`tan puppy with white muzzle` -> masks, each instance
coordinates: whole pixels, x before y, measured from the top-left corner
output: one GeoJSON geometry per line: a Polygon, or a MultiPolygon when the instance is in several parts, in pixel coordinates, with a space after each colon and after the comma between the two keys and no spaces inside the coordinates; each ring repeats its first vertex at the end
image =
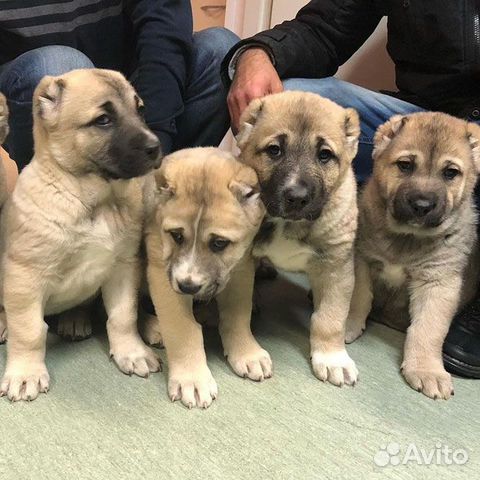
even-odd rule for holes
{"type": "Polygon", "coordinates": [[[32,400],[49,389],[49,376],[45,363],[47,325],[43,322],[45,315],[63,312],[90,300],[101,291],[108,317],[107,328],[111,355],[120,369],[125,373],[146,376],[160,367],[157,357],[142,341],[137,330],[137,299],[140,277],[139,250],[146,210],[153,206],[154,176],[145,174],[161,164],[160,142],[144,123],[141,113],[142,103],[133,88],[121,74],[112,71],[91,69],[73,71],[59,77],[45,77],[36,89],[33,101],[35,154],[31,162],[21,173],[14,191],[2,213],[2,303],[5,309],[8,328],[7,365],[0,387],[0,393],[12,400],[32,400]]]}
{"type": "Polygon", "coordinates": [[[250,248],[264,216],[264,207],[260,199],[258,181],[254,171],[236,160],[232,155],[215,148],[196,148],[179,151],[166,157],[156,177],[161,201],[146,230],[146,243],[148,258],[148,284],[158,318],[158,324],[148,321],[143,336],[151,343],[159,343],[159,332],[166,349],[169,370],[168,391],[171,400],[180,400],[188,407],[208,407],[217,395],[217,386],[208,367],[203,342],[202,327],[194,318],[192,307],[194,300],[207,301],[215,297],[218,305],[220,320],[219,328],[225,355],[237,375],[259,381],[272,375],[272,366],[269,354],[257,343],[250,330],[254,273],[254,264],[250,248]]]}
{"type": "Polygon", "coordinates": [[[476,219],[473,192],[480,167],[480,126],[440,113],[429,112],[394,117],[378,128],[374,142],[374,171],[361,196],[356,261],[356,284],[348,323],[347,342],[355,340],[363,331],[367,317],[370,313],[381,322],[399,329],[407,329],[402,367],[403,376],[411,386],[429,397],[448,399],[453,393],[452,378],[443,367],[442,346],[453,317],[459,306],[470,299],[475,292],[478,276],[477,268],[476,219]]]}
{"type": "Polygon", "coordinates": [[[311,319],[311,358],[314,374],[320,379],[337,385],[355,384],[358,372],[344,345],[346,321],[354,283],[353,248],[357,222],[356,185],[351,164],[356,154],[360,130],[358,114],[352,109],[345,109],[331,101],[312,93],[296,92],[284,92],[253,101],[242,115],[238,140],[241,161],[254,168],[258,175],[263,199],[268,214],[255,242],[254,255],[258,257],[268,257],[275,266],[288,271],[307,273],[313,291],[314,309],[311,319]]]}

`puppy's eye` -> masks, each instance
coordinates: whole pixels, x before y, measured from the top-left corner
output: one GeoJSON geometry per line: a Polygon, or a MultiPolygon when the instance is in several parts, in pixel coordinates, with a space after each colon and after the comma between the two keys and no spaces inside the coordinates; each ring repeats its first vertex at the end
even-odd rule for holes
{"type": "Polygon", "coordinates": [[[445,180],[452,180],[459,175],[460,175],[460,171],[456,168],[452,167],[448,167],[444,169],[442,173],[445,180]]]}
{"type": "Polygon", "coordinates": [[[271,158],[277,158],[281,156],[282,152],[282,150],[280,146],[275,144],[272,144],[267,147],[265,151],[271,158]]]}
{"type": "Polygon", "coordinates": [[[320,162],[321,163],[325,164],[332,160],[334,156],[332,151],[328,149],[321,149],[318,153],[317,157],[320,162]]]}
{"type": "Polygon", "coordinates": [[[406,160],[397,160],[396,164],[399,170],[403,173],[412,173],[414,170],[414,164],[412,161],[406,160]]]}
{"type": "Polygon", "coordinates": [[[98,126],[104,127],[109,126],[112,122],[112,120],[110,116],[106,114],[102,114],[94,120],[94,124],[98,126]]]}
{"type": "Polygon", "coordinates": [[[184,240],[184,238],[183,233],[177,230],[171,230],[169,232],[172,238],[177,245],[179,245],[183,244],[184,240]]]}
{"type": "Polygon", "coordinates": [[[140,105],[137,107],[137,111],[140,116],[140,117],[144,119],[145,115],[145,109],[144,105],[140,105]]]}
{"type": "Polygon", "coordinates": [[[212,252],[217,253],[222,251],[226,249],[226,248],[231,242],[230,240],[219,237],[216,237],[211,239],[209,243],[209,247],[212,252]]]}

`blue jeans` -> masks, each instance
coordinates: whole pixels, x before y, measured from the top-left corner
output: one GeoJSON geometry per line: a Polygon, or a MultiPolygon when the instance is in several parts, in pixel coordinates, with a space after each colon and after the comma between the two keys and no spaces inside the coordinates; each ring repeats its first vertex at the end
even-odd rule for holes
{"type": "MultiPolygon", "coordinates": [[[[229,49],[240,39],[229,30],[221,28],[212,28],[194,34],[192,63],[186,87],[183,113],[176,119],[178,135],[173,146],[175,150],[188,147],[218,145],[228,129],[230,121],[226,101],[227,92],[220,79],[220,64],[229,49]]],[[[11,156],[16,162],[20,169],[30,162],[33,152],[32,123],[32,98],[35,87],[45,75],[60,75],[77,68],[94,68],[93,63],[83,53],[70,47],[62,46],[47,46],[24,53],[9,63],[0,67],[0,91],[6,95],[10,110],[10,134],[7,140],[7,147],[11,156]]]]}
{"type": "Polygon", "coordinates": [[[341,106],[354,108],[358,111],[361,122],[361,130],[358,153],[354,163],[354,167],[357,178],[360,182],[365,182],[372,170],[372,155],[374,134],[377,128],[395,114],[408,114],[424,110],[415,105],[390,96],[369,90],[364,88],[332,77],[321,79],[290,79],[283,82],[286,90],[297,90],[313,92],[330,99],[341,106]]]}

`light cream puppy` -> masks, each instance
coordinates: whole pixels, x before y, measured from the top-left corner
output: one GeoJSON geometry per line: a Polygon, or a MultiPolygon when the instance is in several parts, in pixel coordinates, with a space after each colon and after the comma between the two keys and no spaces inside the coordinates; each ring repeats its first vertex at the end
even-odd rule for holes
{"type": "Polygon", "coordinates": [[[406,116],[396,116],[379,128],[374,139],[374,172],[361,197],[356,263],[356,284],[348,324],[347,341],[351,342],[363,332],[367,316],[371,313],[381,321],[401,330],[408,327],[404,350],[402,372],[407,382],[414,388],[432,398],[449,398],[453,392],[452,378],[444,369],[442,358],[442,346],[453,317],[460,304],[470,299],[475,292],[477,277],[476,215],[473,197],[473,191],[480,166],[480,126],[440,113],[417,113],[406,116]]]}
{"type": "Polygon", "coordinates": [[[123,372],[143,376],[159,369],[159,361],[151,349],[144,344],[137,331],[137,294],[140,272],[138,254],[146,208],[153,199],[153,175],[140,177],[159,165],[161,159],[158,139],[146,126],[141,116],[142,102],[122,75],[111,71],[90,69],[73,71],[60,77],[45,77],[36,89],[33,101],[35,154],[31,162],[20,174],[16,187],[2,214],[2,303],[5,309],[8,328],[7,365],[0,387],[0,393],[12,400],[32,400],[49,389],[49,376],[45,363],[47,325],[43,315],[59,313],[88,301],[101,291],[108,316],[107,329],[112,357],[123,372]]]}
{"type": "Polygon", "coordinates": [[[345,349],[345,325],[354,283],[353,248],[357,224],[356,185],[351,165],[356,154],[360,130],[358,114],[352,109],[345,109],[327,99],[311,93],[297,92],[284,92],[253,101],[241,117],[238,142],[241,152],[240,159],[257,172],[261,186],[262,196],[268,215],[255,242],[254,256],[267,257],[276,267],[293,272],[303,272],[307,274],[313,291],[314,309],[311,319],[311,360],[314,373],[319,379],[336,385],[355,384],[359,372],[345,349]]]}
{"type": "Polygon", "coordinates": [[[216,297],[220,319],[219,328],[225,355],[232,368],[238,375],[259,381],[272,376],[272,363],[269,355],[257,342],[251,332],[250,326],[254,273],[254,265],[250,248],[264,215],[264,208],[259,196],[258,181],[254,171],[239,162],[230,154],[214,148],[197,148],[179,151],[167,157],[156,176],[161,199],[156,212],[146,228],[146,243],[148,259],[148,283],[159,322],[157,327],[149,320],[144,336],[152,343],[159,343],[161,334],[166,350],[169,370],[168,391],[171,400],[180,400],[188,407],[208,407],[217,395],[217,385],[207,365],[201,326],[195,319],[192,310],[193,300],[206,301],[216,297]]]}

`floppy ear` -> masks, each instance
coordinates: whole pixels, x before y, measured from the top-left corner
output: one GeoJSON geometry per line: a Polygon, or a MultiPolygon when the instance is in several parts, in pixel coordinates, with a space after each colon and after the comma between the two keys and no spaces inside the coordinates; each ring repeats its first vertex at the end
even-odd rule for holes
{"type": "Polygon", "coordinates": [[[236,137],[238,147],[242,150],[247,142],[262,111],[264,103],[263,99],[259,98],[252,101],[242,114],[240,120],[240,124],[239,131],[236,137]]]}
{"type": "Polygon", "coordinates": [[[470,121],[467,125],[467,136],[472,152],[472,156],[477,172],[480,173],[480,126],[470,121]]]}
{"type": "Polygon", "coordinates": [[[395,115],[389,119],[386,123],[382,124],[377,130],[375,134],[374,140],[373,159],[377,158],[387,147],[395,136],[399,133],[405,124],[408,120],[408,116],[399,115],[395,115]]]}
{"type": "Polygon", "coordinates": [[[170,199],[174,196],[174,189],[169,185],[167,180],[165,176],[164,169],[160,168],[154,172],[154,176],[155,180],[157,193],[160,204],[164,204],[170,199]]]}
{"type": "Polygon", "coordinates": [[[58,77],[45,76],[41,81],[37,87],[34,94],[34,108],[37,115],[44,120],[47,124],[54,125],[58,118],[59,110],[65,87],[65,82],[62,78],[58,77]]]}
{"type": "Polygon", "coordinates": [[[6,99],[4,95],[0,93],[0,145],[2,144],[7,136],[9,131],[8,120],[8,109],[6,99]]]}
{"type": "Polygon", "coordinates": [[[240,204],[244,210],[250,222],[255,225],[260,224],[265,214],[265,208],[260,198],[260,188],[256,174],[250,167],[243,167],[235,178],[230,181],[229,189],[240,204]]]}
{"type": "Polygon", "coordinates": [[[360,121],[359,116],[356,110],[352,108],[347,108],[346,111],[344,124],[346,137],[347,148],[350,153],[351,158],[353,159],[357,153],[358,149],[358,144],[360,132],[360,121]]]}

